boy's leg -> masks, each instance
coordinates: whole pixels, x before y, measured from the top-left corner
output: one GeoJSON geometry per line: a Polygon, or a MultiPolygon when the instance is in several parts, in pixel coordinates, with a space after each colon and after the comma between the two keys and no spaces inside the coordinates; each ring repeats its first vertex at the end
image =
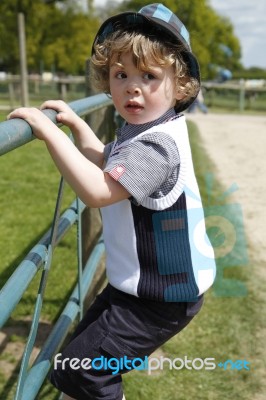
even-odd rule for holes
{"type": "Polygon", "coordinates": [[[108,284],[102,291],[101,293],[97,295],[94,301],[85,314],[82,319],[78,324],[74,332],[70,338],[69,342],[70,342],[81,333],[85,329],[91,324],[98,319],[99,316],[109,307],[110,289],[110,285],[108,284]]]}
{"type": "Polygon", "coordinates": [[[69,365],[71,359],[78,359],[81,361],[85,359],[93,359],[101,356],[102,351],[99,347],[106,335],[106,325],[108,328],[108,310],[110,307],[110,285],[108,285],[101,294],[97,296],[94,302],[77,327],[68,344],[59,357],[50,376],[51,383],[59,390],[64,393],[63,399],[95,400],[99,398],[109,400],[122,400],[123,394],[120,375],[114,376],[104,370],[102,375],[97,371],[91,374],[89,370],[77,370],[69,365]],[[108,387],[106,391],[105,386],[110,386],[111,390],[110,396],[108,393],[108,387]]]}
{"type": "MultiPolygon", "coordinates": [[[[202,297],[197,303],[160,303],[138,298],[121,292],[110,287],[110,302],[99,317],[76,336],[62,353],[62,359],[68,360],[75,359],[83,360],[86,358],[92,360],[96,358],[99,360],[103,359],[108,360],[112,358],[120,361],[125,355],[129,363],[136,358],[144,358],[181,330],[190,322],[200,309],[202,304],[202,297]]],[[[121,374],[128,372],[131,368],[114,368],[118,365],[108,364],[100,369],[94,363],[94,368],[84,369],[72,369],[66,361],[64,369],[60,363],[59,368],[52,372],[52,382],[58,389],[79,400],[99,399],[110,400],[122,400],[123,395],[121,374]]]]}

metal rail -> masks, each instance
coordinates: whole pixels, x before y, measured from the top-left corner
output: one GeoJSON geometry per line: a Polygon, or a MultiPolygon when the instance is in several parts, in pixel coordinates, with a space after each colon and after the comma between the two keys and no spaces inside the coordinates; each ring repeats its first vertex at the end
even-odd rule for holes
{"type": "MultiPolygon", "coordinates": [[[[25,291],[38,271],[42,271],[40,283],[35,305],[35,308],[30,331],[23,356],[14,400],[34,400],[48,373],[54,356],[62,344],[73,322],[78,314],[82,314],[83,302],[88,291],[104,250],[104,245],[101,237],[97,242],[90,255],[84,267],[81,264],[81,216],[86,207],[79,199],[74,200],[67,210],[61,215],[61,201],[63,194],[64,182],[61,178],[52,226],[39,241],[29,252],[10,277],[0,292],[0,328],[4,325],[19,302],[25,291]],[[77,258],[78,282],[64,309],[33,365],[29,369],[29,361],[36,338],[47,280],[52,261],[54,249],[69,230],[76,222],[77,226],[77,258]]],[[[34,139],[31,128],[25,121],[18,119],[14,119],[0,123],[0,156],[23,145],[34,139]]],[[[69,105],[78,115],[83,116],[112,104],[111,100],[105,94],[100,94],[69,103],[69,105]]],[[[44,110],[45,114],[56,124],[56,112],[52,110],[44,110]]]]}

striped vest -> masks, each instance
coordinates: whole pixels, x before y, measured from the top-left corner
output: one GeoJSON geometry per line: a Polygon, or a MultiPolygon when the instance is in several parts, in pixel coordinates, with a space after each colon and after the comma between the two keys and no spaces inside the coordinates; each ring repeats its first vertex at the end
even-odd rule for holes
{"type": "Polygon", "coordinates": [[[120,290],[133,295],[157,301],[166,302],[194,301],[213,284],[215,276],[215,268],[214,253],[206,233],[203,208],[193,166],[185,117],[179,117],[153,127],[131,139],[122,143],[119,147],[125,146],[130,142],[140,139],[142,135],[149,133],[163,132],[171,136],[176,142],[180,158],[180,167],[177,181],[171,191],[161,198],[147,197],[139,206],[127,199],[101,209],[103,221],[103,231],[106,250],[106,264],[107,276],[111,285],[120,290]]]}

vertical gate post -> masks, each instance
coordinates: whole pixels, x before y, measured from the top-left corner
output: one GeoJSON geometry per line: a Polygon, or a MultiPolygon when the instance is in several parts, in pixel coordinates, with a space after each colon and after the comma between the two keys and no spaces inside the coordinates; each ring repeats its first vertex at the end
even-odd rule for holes
{"type": "MultiPolygon", "coordinates": [[[[86,208],[82,215],[82,244],[83,252],[82,251],[83,266],[91,251],[95,245],[102,232],[102,225],[100,213],[98,209],[86,208]]],[[[86,116],[86,121],[95,133],[103,143],[107,143],[113,140],[115,131],[114,109],[113,105],[100,110],[96,113],[92,113],[86,116]]],[[[93,285],[89,295],[86,299],[84,307],[86,309],[93,299],[102,285],[105,279],[105,264],[103,259],[95,276],[93,285]]],[[[94,94],[89,81],[89,66],[90,60],[87,60],[86,67],[86,96],[90,96],[94,94]]]]}
{"type": "Polygon", "coordinates": [[[23,12],[19,12],[18,15],[18,24],[19,42],[20,64],[20,68],[21,90],[21,100],[22,106],[26,107],[29,103],[28,96],[28,82],[27,63],[26,48],[25,27],[25,20],[23,12]]]}

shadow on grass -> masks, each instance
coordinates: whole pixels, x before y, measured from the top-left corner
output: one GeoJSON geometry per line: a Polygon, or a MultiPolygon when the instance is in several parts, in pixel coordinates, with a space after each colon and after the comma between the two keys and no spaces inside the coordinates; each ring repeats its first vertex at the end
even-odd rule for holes
{"type": "Polygon", "coordinates": [[[50,223],[42,232],[27,245],[19,255],[17,255],[1,273],[0,276],[0,287],[3,287],[9,278],[14,272],[21,262],[24,260],[31,250],[41,239],[50,228],[50,223]]]}
{"type": "MultiPolygon", "coordinates": [[[[25,345],[31,326],[31,319],[26,319],[16,320],[11,318],[8,325],[2,329],[2,339],[0,345],[0,351],[4,356],[2,361],[2,365],[5,361],[6,366],[4,374],[6,378],[0,393],[0,398],[6,400],[13,399],[15,393],[25,345]],[[9,357],[5,360],[5,353],[9,357]]],[[[33,363],[52,330],[53,326],[50,322],[40,321],[37,336],[30,360],[29,366],[33,363]]],[[[46,399],[48,395],[50,400],[58,398],[58,392],[53,386],[49,384],[48,378],[46,378],[43,385],[43,389],[40,390],[42,394],[41,398],[46,399]]],[[[68,334],[64,342],[68,341],[70,334],[68,334]]]]}

